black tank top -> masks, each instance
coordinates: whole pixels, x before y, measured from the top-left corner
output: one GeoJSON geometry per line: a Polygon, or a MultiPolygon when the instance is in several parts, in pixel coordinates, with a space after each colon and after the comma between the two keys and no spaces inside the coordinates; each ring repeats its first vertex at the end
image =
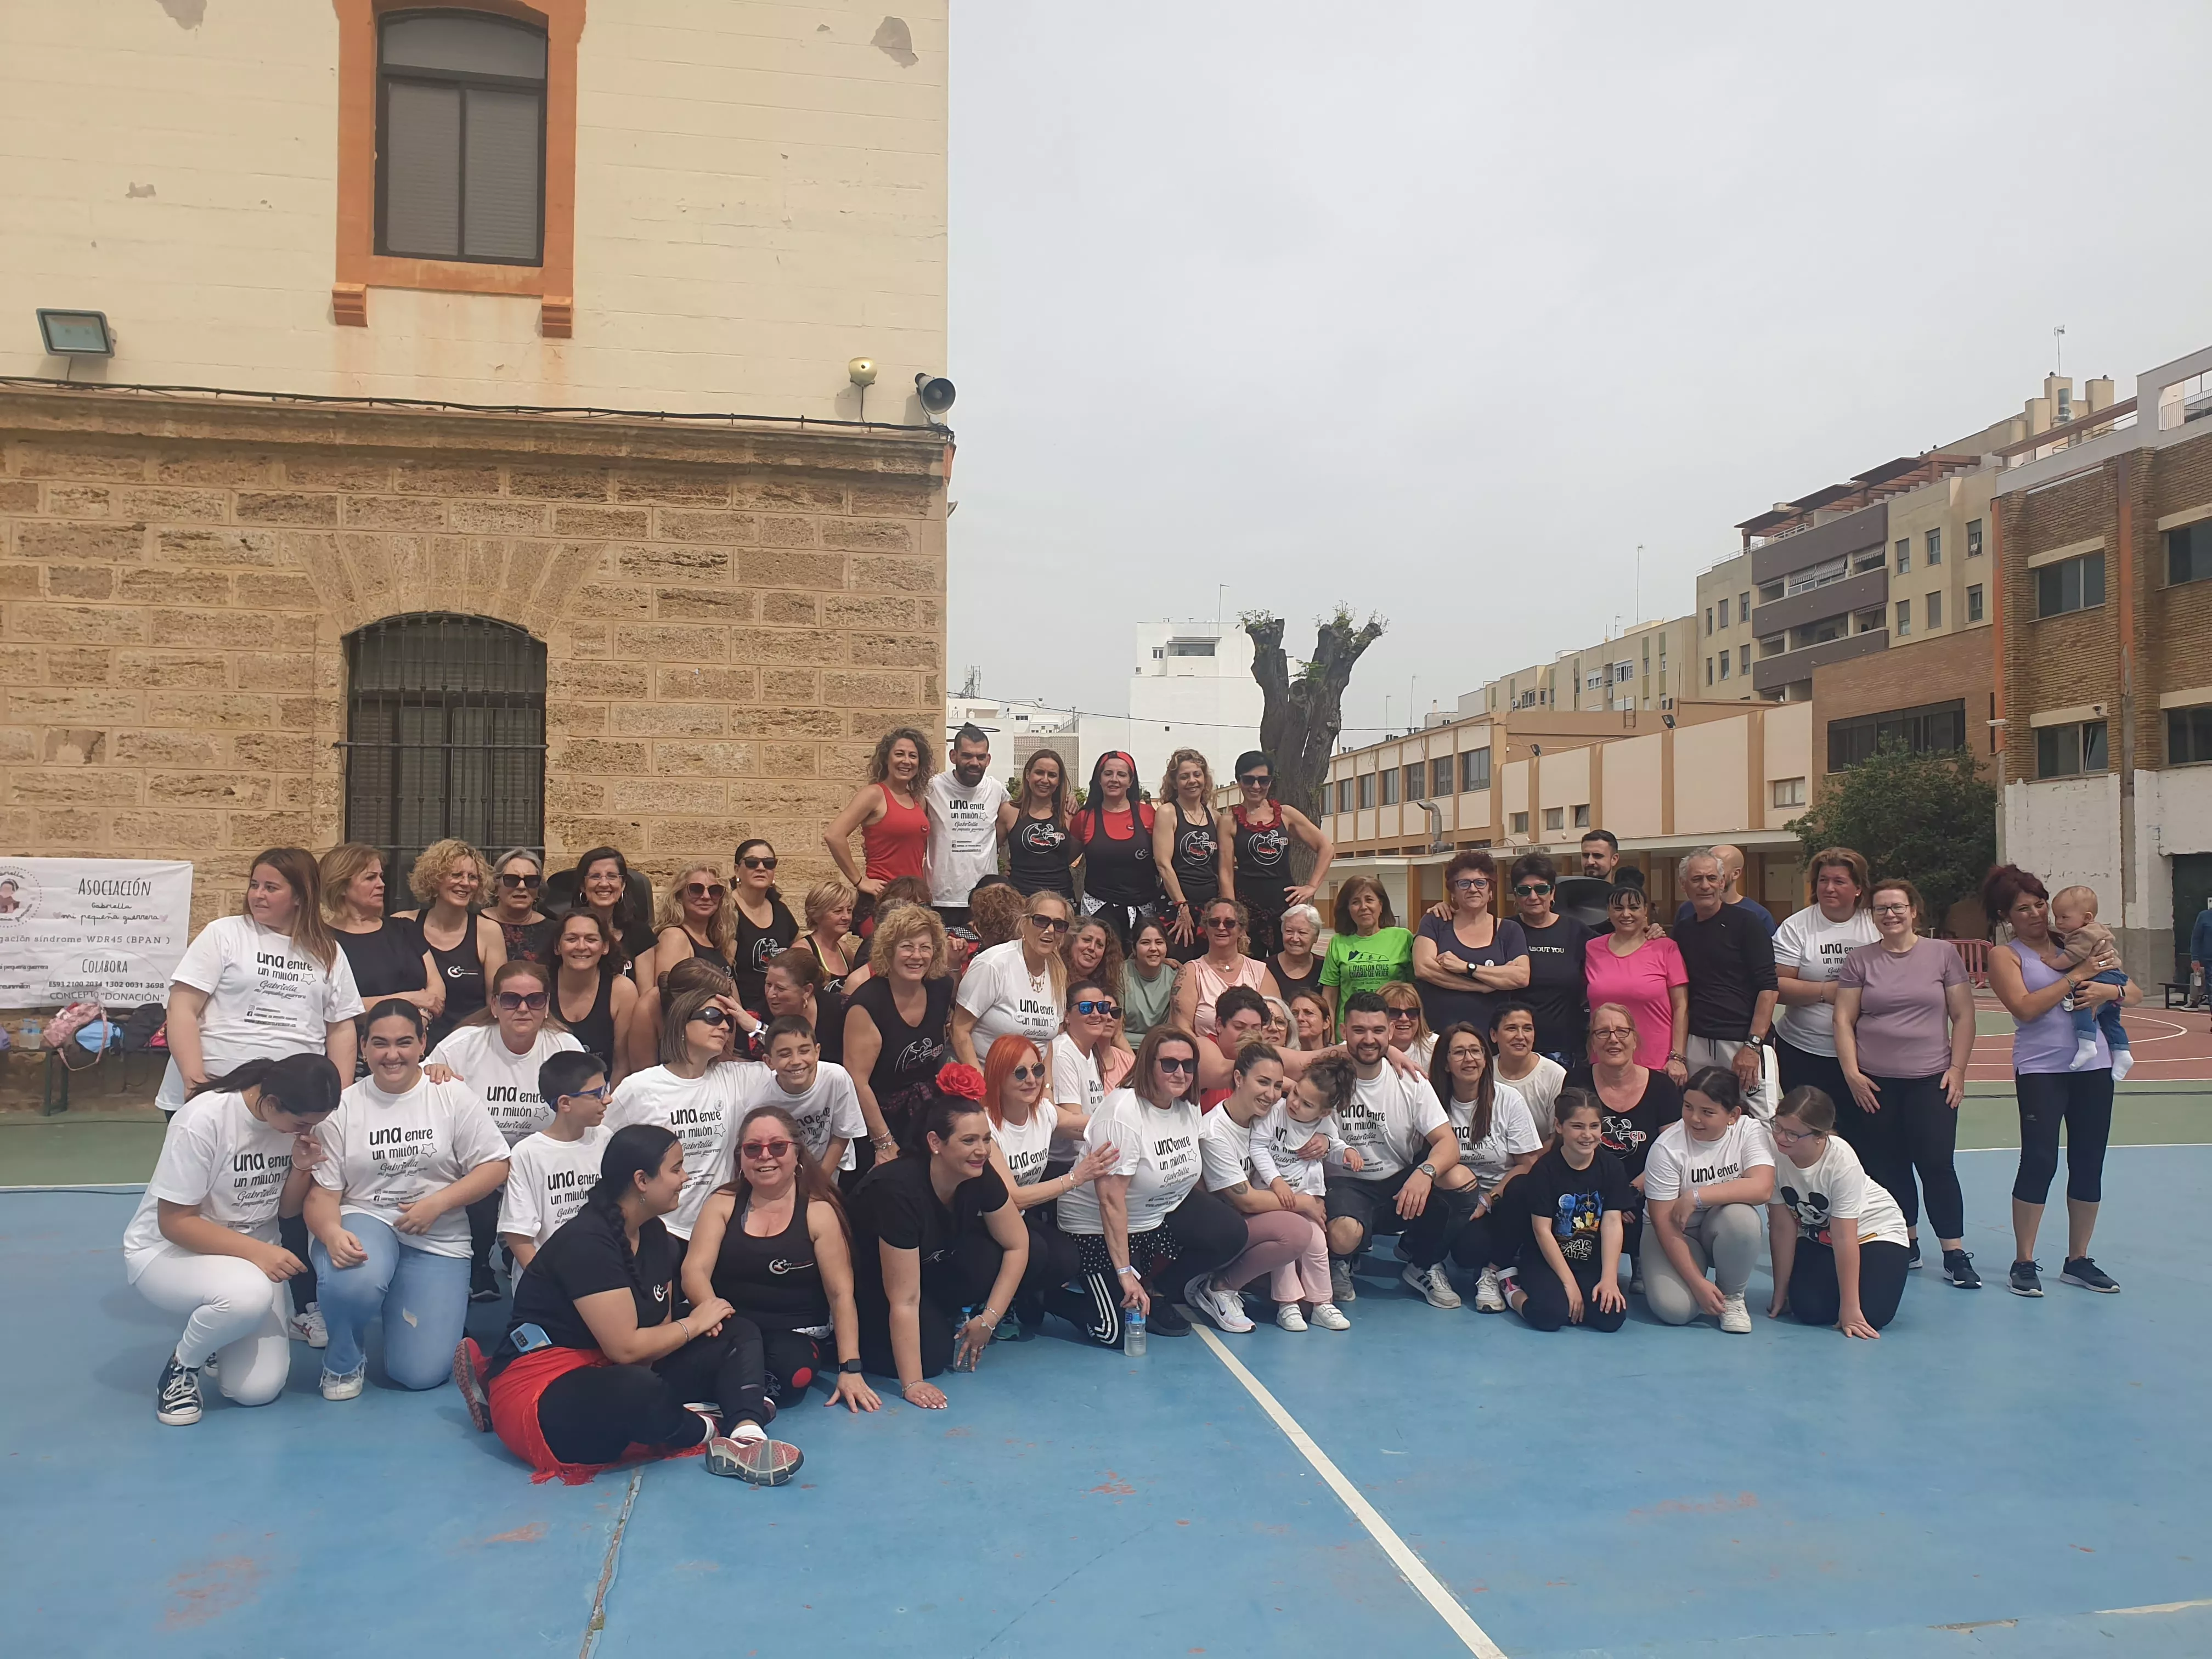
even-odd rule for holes
{"type": "Polygon", "coordinates": [[[1267,966],[1275,977],[1285,1003],[1301,991],[1318,994],[1320,990],[1320,976],[1323,963],[1322,957],[1317,954],[1312,957],[1308,974],[1303,977],[1288,974],[1279,955],[1267,958],[1267,966]]]}
{"type": "Polygon", "coordinates": [[[332,930],[352,971],[364,1008],[395,994],[425,989],[422,944],[416,929],[406,922],[386,916],[370,933],[332,930]]]}
{"type": "Polygon", "coordinates": [[[1234,866],[1238,896],[1250,909],[1267,915],[1279,914],[1284,907],[1290,882],[1289,851],[1290,837],[1279,804],[1273,808],[1273,823],[1260,827],[1249,822],[1242,803],[1231,808],[1237,827],[1234,840],[1234,866]]]}
{"type": "Polygon", "coordinates": [[[765,1012],[764,981],[765,968],[774,957],[792,947],[799,935],[796,921],[780,896],[770,898],[771,917],[767,927],[756,927],[740,907],[737,911],[737,933],[732,966],[738,1003],[750,1012],[765,1012]]]}
{"type": "Polygon", "coordinates": [[[1024,811],[1009,837],[1008,876],[1013,886],[1025,896],[1041,890],[1054,891],[1072,899],[1074,894],[1072,865],[1077,849],[1072,837],[1054,817],[1030,817],[1024,811]]]}
{"type": "Polygon", "coordinates": [[[580,1020],[569,1020],[562,1014],[563,1023],[584,1049],[611,1067],[614,1062],[615,1026],[611,1010],[612,984],[618,975],[611,963],[602,962],[599,969],[597,990],[589,1012],[580,1020]]]}
{"type": "Polygon", "coordinates": [[[1158,886],[1152,854],[1151,834],[1142,811],[1133,808],[1130,813],[1130,833],[1128,840],[1114,840],[1109,836],[1104,812],[1093,813],[1087,820],[1091,834],[1083,847],[1085,863],[1085,896],[1109,905],[1139,907],[1154,903],[1158,899],[1158,886]]]}
{"type": "Polygon", "coordinates": [[[892,981],[887,978],[871,978],[851,994],[847,1006],[865,1011],[879,1034],[879,1053],[869,1076],[869,1087],[896,1131],[932,1083],[947,1055],[947,1023],[953,994],[953,982],[947,977],[923,981],[927,1002],[921,1023],[910,1026],[899,1013],[894,1000],[892,981]]]}
{"type": "Polygon", "coordinates": [[[483,1008],[486,1003],[486,978],[477,945],[478,915],[472,912],[468,915],[461,939],[452,950],[441,950],[430,943],[423,931],[424,917],[419,914],[416,919],[416,934],[422,948],[428,951],[445,990],[444,1011],[432,1022],[428,1034],[429,1046],[433,1048],[468,1016],[483,1008]]]}
{"type": "Polygon", "coordinates": [[[711,1276],[713,1289],[741,1315],[785,1330],[827,1324],[831,1316],[806,1220],[807,1202],[795,1198],[790,1224],[783,1232],[769,1237],[753,1237],[744,1231],[742,1213],[732,1214],[711,1276]]]}
{"type": "Polygon", "coordinates": [[[1210,813],[1195,823],[1184,816],[1179,801],[1171,804],[1177,821],[1173,841],[1172,866],[1184,896],[1194,914],[1218,893],[1218,845],[1214,822],[1210,813]]]}
{"type": "MultiPolygon", "coordinates": [[[[701,945],[687,930],[679,929],[685,942],[690,947],[692,957],[704,959],[729,972],[732,967],[731,962],[717,951],[701,945]]],[[[660,968],[656,956],[655,976],[666,970],[660,968]]]]}

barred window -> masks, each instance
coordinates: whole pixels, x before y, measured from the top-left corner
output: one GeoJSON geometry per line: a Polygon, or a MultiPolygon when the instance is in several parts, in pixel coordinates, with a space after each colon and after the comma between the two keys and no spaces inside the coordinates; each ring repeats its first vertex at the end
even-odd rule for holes
{"type": "MultiPolygon", "coordinates": [[[[506,848],[543,846],[546,647],[520,629],[485,618],[451,614],[423,614],[385,619],[347,636],[349,695],[346,803],[346,836],[379,848],[397,888],[404,888],[404,873],[424,847],[447,836],[465,838],[493,857],[506,848]]],[[[395,890],[391,907],[406,908],[408,902],[395,890]]]]}

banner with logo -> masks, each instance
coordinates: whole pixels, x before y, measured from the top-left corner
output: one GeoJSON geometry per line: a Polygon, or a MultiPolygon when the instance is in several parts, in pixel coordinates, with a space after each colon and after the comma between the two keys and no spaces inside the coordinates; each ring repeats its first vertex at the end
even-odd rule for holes
{"type": "Polygon", "coordinates": [[[173,975],[189,941],[192,874],[190,862],[94,859],[11,859],[0,854],[0,1009],[40,1009],[94,996],[116,1013],[146,1002],[166,1002],[173,975]]]}

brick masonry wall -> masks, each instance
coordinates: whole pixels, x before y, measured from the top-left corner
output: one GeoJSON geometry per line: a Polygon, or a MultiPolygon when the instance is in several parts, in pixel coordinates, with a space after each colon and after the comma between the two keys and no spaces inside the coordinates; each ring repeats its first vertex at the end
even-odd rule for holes
{"type": "Polygon", "coordinates": [[[1968,743],[1984,774],[1994,776],[1990,719],[1995,670],[1990,629],[1977,625],[1815,670],[1813,681],[1813,702],[1815,716],[1813,762],[1816,778],[1826,774],[1829,723],[1862,715],[1958,699],[1964,702],[1968,743]]]}
{"type": "Polygon", "coordinates": [[[18,854],[190,858],[196,865],[194,925],[237,905],[251,857],[271,843],[326,848],[343,836],[344,635],[383,617],[440,610],[474,613],[521,625],[547,645],[546,839],[552,860],[607,842],[664,878],[695,856],[726,866],[737,839],[757,833],[778,843],[787,893],[827,869],[819,830],[849,797],[878,735],[900,723],[933,731],[941,717],[945,580],[944,491],[950,448],[934,434],[293,407],[123,394],[5,392],[0,404],[0,843],[18,854]]]}

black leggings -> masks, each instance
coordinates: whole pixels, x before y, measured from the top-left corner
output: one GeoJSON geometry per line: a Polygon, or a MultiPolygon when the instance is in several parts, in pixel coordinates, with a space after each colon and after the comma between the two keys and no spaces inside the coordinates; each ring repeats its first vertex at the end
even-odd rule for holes
{"type": "Polygon", "coordinates": [[[2101,1175],[2112,1127],[2115,1085],[2109,1068],[2076,1073],[2015,1074],[2015,1088],[2021,1122],[2021,1150],[2012,1194],[2016,1201],[2043,1206],[2057,1168],[2061,1126],[2065,1131],[2068,1170],[2067,1194],[2069,1200],[2093,1204],[2101,1200],[2101,1175]]]}
{"type": "Polygon", "coordinates": [[[774,1415],[777,1398],[798,1398],[830,1361],[823,1340],[787,1328],[769,1316],[748,1315],[741,1311],[725,1322],[724,1331],[733,1342],[733,1359],[738,1376],[732,1396],[723,1395],[720,1403],[735,1417],[750,1416],[763,1423],[774,1415]]]}
{"type": "Polygon", "coordinates": [[[1963,1237],[1963,1195],[1954,1164],[1958,1115],[1944,1098],[1940,1076],[1906,1079],[1867,1073],[1879,1088],[1877,1111],[1870,1115],[1859,1109],[1848,1092],[1837,1102],[1838,1130],[1858,1154],[1868,1176],[1889,1192],[1899,1205],[1909,1229],[1917,1227],[1924,1193],[1928,1222],[1939,1239],[1963,1237]]]}
{"type": "MultiPolygon", "coordinates": [[[[1837,1325],[1841,1314],[1841,1295],[1832,1248],[1802,1237],[1796,1243],[1789,1284],[1789,1313],[1802,1323],[1824,1328],[1837,1325]]],[[[1897,1313],[1906,1280],[1910,1250],[1905,1246],[1886,1242],[1860,1243],[1859,1300],[1861,1315],[1877,1331],[1887,1327],[1897,1313]]]]}
{"type": "MultiPolygon", "coordinates": [[[[1129,1263],[1139,1270],[1152,1298],[1177,1299],[1190,1277],[1219,1270],[1243,1252],[1249,1240],[1243,1217],[1222,1199],[1196,1187],[1155,1229],[1128,1236],[1129,1263]]],[[[1075,1326],[1085,1339],[1103,1347],[1119,1347],[1123,1337],[1121,1277],[1100,1235],[1069,1237],[1069,1246],[1077,1251],[1085,1289],[1075,1292],[1057,1283],[1045,1292],[1045,1306],[1075,1326]]]]}
{"type": "MultiPolygon", "coordinates": [[[[1518,1282],[1525,1295],[1520,1316],[1534,1329],[1555,1332],[1569,1323],[1569,1304],[1558,1274],[1532,1239],[1518,1257],[1518,1282]]],[[[1569,1264],[1583,1297],[1585,1310],[1581,1324],[1584,1328],[1609,1333],[1620,1330],[1626,1320],[1626,1307],[1612,1313],[1600,1310],[1594,1292],[1601,1271],[1598,1259],[1569,1264]]]]}
{"type": "MultiPolygon", "coordinates": [[[[918,1313],[920,1352],[922,1378],[934,1377],[950,1366],[956,1346],[956,1320],[961,1307],[985,1302],[996,1279],[1005,1253],[988,1232],[979,1229],[961,1237],[938,1262],[925,1264],[921,1271],[918,1313]]],[[[890,1309],[878,1276],[870,1274],[857,1285],[861,1358],[867,1371],[896,1378],[899,1372],[890,1335],[890,1309]]]]}
{"type": "Polygon", "coordinates": [[[304,1270],[289,1281],[294,1308],[300,1311],[317,1304],[319,1298],[318,1279],[311,1259],[307,1224],[303,1215],[279,1218],[280,1243],[304,1265],[304,1270]]]}
{"type": "Polygon", "coordinates": [[[465,1206],[471,1234],[472,1270],[489,1267],[491,1251],[499,1242],[498,1222],[501,1207],[503,1188],[498,1188],[465,1206]]]}
{"type": "Polygon", "coordinates": [[[774,1411],[751,1412],[734,1403],[743,1396],[746,1380],[730,1322],[720,1334],[701,1335],[652,1365],[613,1365],[584,1368],[564,1374],[548,1385],[538,1401],[538,1423],[549,1449],[562,1462],[602,1464],[617,1462],[631,1443],[679,1449],[697,1444],[705,1437],[702,1420],[684,1407],[687,1402],[717,1402],[724,1408],[726,1423],[749,1414],[764,1423],[774,1411]]]}
{"type": "Polygon", "coordinates": [[[1784,1038],[1777,1036],[1776,1048],[1781,1086],[1784,1092],[1802,1086],[1816,1087],[1829,1096],[1839,1119],[1856,1109],[1837,1056],[1819,1054],[1796,1047],[1784,1038]]]}
{"type": "MultiPolygon", "coordinates": [[[[1498,1194],[1489,1212],[1468,1219],[1451,1245],[1449,1258],[1455,1266],[1473,1273],[1488,1267],[1502,1270],[1515,1267],[1522,1249],[1534,1241],[1527,1206],[1516,1199],[1518,1182],[1510,1184],[1498,1194]]],[[[1643,1224],[1640,1211],[1623,1212],[1623,1262],[1633,1262],[1639,1246],[1643,1224]]]]}
{"type": "Polygon", "coordinates": [[[1048,1203],[1033,1206],[1022,1215],[1030,1243],[1028,1263],[1015,1297],[1015,1310],[1023,1324],[1034,1327],[1042,1322],[1049,1293],[1070,1283],[1083,1273],[1075,1240],[1060,1231],[1054,1223],[1055,1204],[1048,1203]]]}

